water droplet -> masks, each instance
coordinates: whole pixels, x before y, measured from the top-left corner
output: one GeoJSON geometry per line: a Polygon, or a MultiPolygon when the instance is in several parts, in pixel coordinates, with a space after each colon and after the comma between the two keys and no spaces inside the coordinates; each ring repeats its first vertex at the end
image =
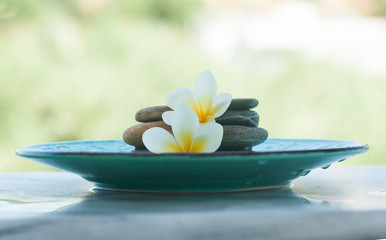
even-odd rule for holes
{"type": "Polygon", "coordinates": [[[244,184],[249,185],[250,185],[255,182],[252,180],[249,181],[248,181],[244,184]]]}
{"type": "Polygon", "coordinates": [[[377,196],[385,197],[386,195],[386,190],[378,190],[380,191],[372,192],[367,192],[367,194],[377,196]]]}
{"type": "Polygon", "coordinates": [[[330,164],[328,165],[326,165],[320,168],[325,169],[326,169],[330,167],[332,165],[330,164]]]}
{"type": "Polygon", "coordinates": [[[259,166],[260,165],[263,165],[267,163],[268,161],[268,159],[262,159],[258,161],[259,166]]]}
{"type": "Polygon", "coordinates": [[[258,180],[256,179],[260,179],[264,176],[261,174],[256,175],[254,178],[248,180],[248,181],[244,184],[249,185],[256,183],[258,180]]]}
{"type": "Polygon", "coordinates": [[[302,171],[300,174],[300,176],[305,176],[310,173],[310,170],[304,170],[306,171],[302,171]]]}

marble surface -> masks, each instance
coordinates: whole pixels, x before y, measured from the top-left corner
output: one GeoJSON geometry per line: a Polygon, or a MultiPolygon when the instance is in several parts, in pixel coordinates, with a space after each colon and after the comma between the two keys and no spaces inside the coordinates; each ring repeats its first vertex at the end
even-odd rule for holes
{"type": "Polygon", "coordinates": [[[332,167],[313,171],[308,175],[294,181],[291,188],[263,191],[214,194],[150,194],[91,190],[93,185],[72,173],[56,172],[0,173],[0,239],[107,239],[274,239],[381,239],[386,237],[386,165],[384,166],[354,166],[332,167]]]}

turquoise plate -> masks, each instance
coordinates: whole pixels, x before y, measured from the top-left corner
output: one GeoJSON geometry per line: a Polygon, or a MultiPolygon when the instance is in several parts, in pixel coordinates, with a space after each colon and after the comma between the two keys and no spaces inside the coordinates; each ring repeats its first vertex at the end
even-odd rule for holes
{"type": "Polygon", "coordinates": [[[248,190],[272,188],[288,186],[292,180],[300,176],[304,176],[313,169],[320,167],[326,168],[333,163],[367,151],[369,147],[363,143],[347,141],[323,140],[288,139],[268,139],[267,141],[248,150],[242,151],[220,151],[210,154],[191,153],[165,154],[155,154],[145,151],[135,151],[133,147],[120,140],[86,141],[80,141],[60,142],[26,146],[17,150],[18,155],[56,168],[77,174],[83,178],[94,183],[97,188],[136,191],[167,192],[215,192],[248,190]]]}

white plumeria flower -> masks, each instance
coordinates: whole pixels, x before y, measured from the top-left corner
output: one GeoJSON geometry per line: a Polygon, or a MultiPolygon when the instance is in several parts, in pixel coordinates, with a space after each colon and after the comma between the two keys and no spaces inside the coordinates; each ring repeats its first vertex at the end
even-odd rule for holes
{"type": "MultiPolygon", "coordinates": [[[[204,71],[197,79],[195,84],[195,88],[196,94],[191,89],[183,87],[178,88],[175,90],[168,96],[166,104],[172,109],[174,110],[183,103],[191,107],[196,113],[198,117],[200,124],[204,124],[210,122],[215,122],[215,118],[219,117],[226,111],[230,104],[232,100],[232,96],[227,93],[223,93],[216,96],[217,89],[217,85],[216,80],[210,71],[204,71]]],[[[166,124],[170,125],[173,112],[174,111],[164,112],[163,119],[166,124]]]]}
{"type": "Polygon", "coordinates": [[[144,132],[142,139],[145,146],[148,150],[154,153],[187,152],[196,152],[211,153],[216,151],[220,146],[223,136],[223,128],[220,124],[213,122],[200,125],[198,117],[194,111],[187,105],[183,104],[176,108],[171,119],[170,119],[173,135],[164,129],[159,127],[151,128],[144,132]]]}

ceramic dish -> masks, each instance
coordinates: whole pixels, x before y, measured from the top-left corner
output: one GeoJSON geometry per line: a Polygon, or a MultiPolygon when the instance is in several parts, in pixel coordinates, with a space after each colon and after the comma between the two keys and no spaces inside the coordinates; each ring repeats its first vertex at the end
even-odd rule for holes
{"type": "Polygon", "coordinates": [[[191,153],[187,154],[155,154],[145,151],[135,151],[133,147],[120,140],[78,141],[60,142],[26,146],[17,150],[18,155],[56,168],[77,174],[83,178],[94,183],[97,188],[136,191],[167,192],[213,192],[236,191],[272,188],[288,186],[293,179],[305,175],[313,169],[320,167],[326,168],[333,163],[367,151],[369,147],[365,144],[349,141],[323,140],[289,139],[268,139],[267,141],[246,151],[220,151],[210,154],[191,153]]]}

